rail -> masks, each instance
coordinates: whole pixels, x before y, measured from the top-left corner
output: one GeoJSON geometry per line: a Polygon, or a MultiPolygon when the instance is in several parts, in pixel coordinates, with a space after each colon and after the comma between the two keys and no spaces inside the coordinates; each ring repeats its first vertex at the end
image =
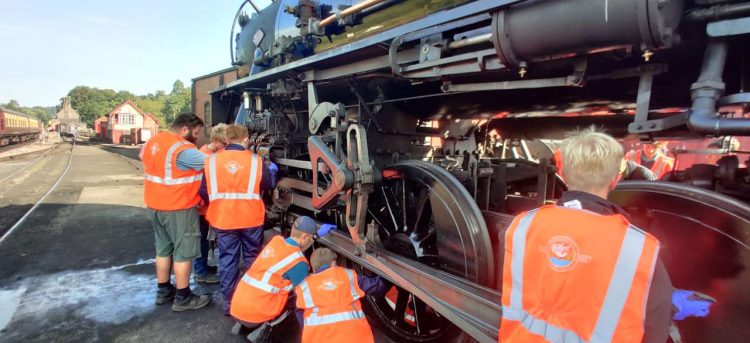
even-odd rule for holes
{"type": "Polygon", "coordinates": [[[355,254],[355,246],[351,239],[341,233],[333,231],[318,241],[350,260],[368,269],[375,271],[380,275],[402,288],[410,292],[479,342],[498,342],[498,331],[501,313],[500,293],[496,290],[485,287],[382,249],[377,249],[372,253],[360,255],[355,254]]]}

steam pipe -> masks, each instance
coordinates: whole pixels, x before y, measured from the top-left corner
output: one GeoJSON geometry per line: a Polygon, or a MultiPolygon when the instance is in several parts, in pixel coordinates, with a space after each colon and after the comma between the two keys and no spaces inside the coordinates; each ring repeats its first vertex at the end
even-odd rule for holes
{"type": "Polygon", "coordinates": [[[362,2],[361,2],[354,5],[341,11],[340,13],[332,15],[320,21],[319,26],[321,28],[331,24],[338,18],[345,17],[368,8],[383,2],[383,0],[367,0],[362,2]]]}
{"type": "Polygon", "coordinates": [[[750,135],[750,120],[735,118],[720,118],[717,113],[717,102],[723,93],[725,88],[722,76],[728,52],[728,42],[723,39],[713,39],[708,42],[705,53],[700,75],[698,79],[691,87],[692,106],[687,115],[688,126],[692,131],[702,134],[708,134],[716,136],[727,135],[750,135]]]}
{"type": "Polygon", "coordinates": [[[723,5],[719,5],[707,8],[696,9],[685,16],[685,19],[692,21],[719,20],[726,18],[740,16],[750,14],[750,2],[746,2],[744,3],[723,5]]]}

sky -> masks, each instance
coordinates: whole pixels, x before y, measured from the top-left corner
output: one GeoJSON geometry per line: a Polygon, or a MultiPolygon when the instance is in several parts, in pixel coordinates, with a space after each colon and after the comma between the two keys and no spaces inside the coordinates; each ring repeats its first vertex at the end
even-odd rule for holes
{"type": "MultiPolygon", "coordinates": [[[[230,67],[230,31],[235,14],[243,0],[132,0],[124,1],[102,0],[95,1],[73,0],[0,0],[0,104],[15,98],[22,106],[53,106],[74,87],[79,85],[128,91],[141,95],[161,90],[170,91],[175,80],[180,79],[189,87],[192,78],[230,67]]],[[[271,0],[254,0],[261,8],[266,6],[271,0]]]]}

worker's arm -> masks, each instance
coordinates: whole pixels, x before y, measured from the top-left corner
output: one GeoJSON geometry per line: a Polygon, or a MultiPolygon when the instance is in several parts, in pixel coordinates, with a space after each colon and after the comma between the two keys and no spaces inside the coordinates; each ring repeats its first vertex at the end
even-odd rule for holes
{"type": "Polygon", "coordinates": [[[203,199],[204,202],[208,203],[209,201],[209,196],[207,190],[207,186],[206,177],[205,173],[203,178],[202,178],[200,187],[198,192],[199,196],[203,199]]]}
{"type": "Polygon", "coordinates": [[[276,174],[279,168],[272,162],[268,164],[263,163],[262,170],[262,174],[260,188],[261,192],[264,191],[269,191],[274,189],[276,184],[276,174]]]}
{"type": "Polygon", "coordinates": [[[658,258],[656,263],[647,303],[645,322],[645,331],[643,341],[645,343],[662,343],[666,342],[669,334],[669,329],[672,318],[672,294],[674,290],[667,272],[660,258],[658,258]]]}
{"type": "Polygon", "coordinates": [[[207,157],[205,154],[194,148],[184,150],[178,154],[176,161],[177,167],[181,170],[186,171],[191,169],[197,171],[203,171],[205,161],[207,157]]]}
{"type": "Polygon", "coordinates": [[[357,275],[357,280],[359,288],[368,296],[377,297],[383,297],[392,286],[390,282],[377,275],[370,277],[363,275],[357,275]]]}
{"type": "Polygon", "coordinates": [[[298,263],[281,276],[284,278],[292,282],[293,287],[295,287],[301,283],[309,274],[309,268],[307,263],[303,262],[298,262],[298,263]]]}

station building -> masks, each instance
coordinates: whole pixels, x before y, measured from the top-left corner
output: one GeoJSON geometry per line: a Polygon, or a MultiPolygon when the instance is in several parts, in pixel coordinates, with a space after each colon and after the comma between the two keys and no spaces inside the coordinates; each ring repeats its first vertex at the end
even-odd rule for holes
{"type": "Polygon", "coordinates": [[[95,129],[97,137],[114,144],[138,144],[146,141],[158,133],[160,122],[150,113],[146,113],[130,100],[127,100],[116,107],[109,113],[99,118],[95,122],[95,129]]]}

